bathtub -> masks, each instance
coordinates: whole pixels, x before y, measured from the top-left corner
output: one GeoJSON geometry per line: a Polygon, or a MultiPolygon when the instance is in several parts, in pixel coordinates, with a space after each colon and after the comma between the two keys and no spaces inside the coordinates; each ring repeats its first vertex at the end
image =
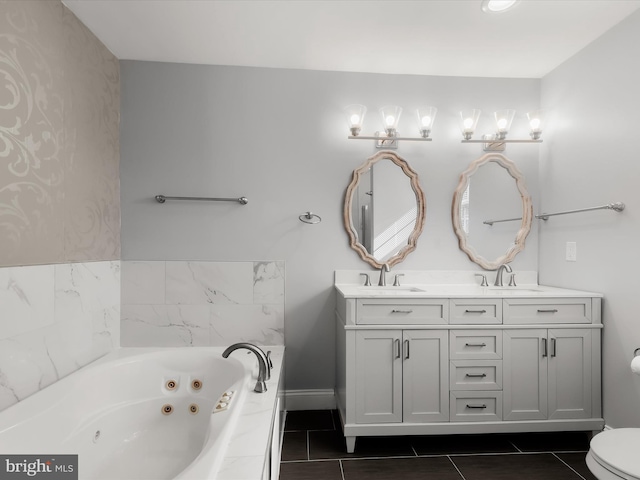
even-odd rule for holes
{"type": "Polygon", "coordinates": [[[269,477],[265,470],[275,437],[279,437],[278,411],[278,388],[283,352],[283,347],[271,347],[274,366],[266,394],[253,393],[257,374],[256,356],[246,350],[236,350],[225,360],[221,355],[223,348],[195,347],[191,348],[121,348],[5,410],[0,413],[0,454],[45,455],[78,454],[78,479],[97,480],[158,480],[165,479],[196,480],[234,478],[257,480],[269,477]]]}

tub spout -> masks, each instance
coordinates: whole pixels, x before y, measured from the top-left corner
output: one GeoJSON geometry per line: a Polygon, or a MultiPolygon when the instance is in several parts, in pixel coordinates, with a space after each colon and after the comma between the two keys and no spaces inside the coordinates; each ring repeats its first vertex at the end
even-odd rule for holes
{"type": "Polygon", "coordinates": [[[237,343],[228,347],[222,354],[225,359],[234,351],[238,349],[246,349],[251,351],[257,356],[259,367],[258,379],[254,391],[259,393],[263,393],[267,391],[267,387],[265,381],[270,378],[270,373],[269,362],[265,353],[258,346],[248,343],[237,343]]]}

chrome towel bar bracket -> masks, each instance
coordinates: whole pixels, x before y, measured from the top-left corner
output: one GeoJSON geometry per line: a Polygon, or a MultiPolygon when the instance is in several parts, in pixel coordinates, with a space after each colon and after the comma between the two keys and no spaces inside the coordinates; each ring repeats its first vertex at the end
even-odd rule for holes
{"type": "Polygon", "coordinates": [[[205,201],[235,202],[245,205],[248,203],[248,199],[246,197],[234,198],[222,198],[200,197],[188,197],[174,196],[156,195],[155,200],[159,203],[164,203],[168,200],[182,200],[205,201]]]}

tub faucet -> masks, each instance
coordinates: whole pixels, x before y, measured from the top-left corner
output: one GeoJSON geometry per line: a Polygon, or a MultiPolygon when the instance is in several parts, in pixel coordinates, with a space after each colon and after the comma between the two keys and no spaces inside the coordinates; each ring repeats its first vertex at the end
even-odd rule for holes
{"type": "Polygon", "coordinates": [[[378,286],[386,286],[386,272],[389,272],[390,268],[388,264],[386,263],[382,265],[380,272],[380,276],[378,286]]]}
{"type": "Polygon", "coordinates": [[[503,285],[503,273],[505,270],[510,273],[512,272],[512,268],[507,264],[501,264],[498,268],[497,270],[495,282],[494,281],[494,286],[498,286],[502,287],[503,285]]]}
{"type": "Polygon", "coordinates": [[[246,349],[252,351],[257,357],[259,366],[259,370],[257,382],[254,391],[259,393],[263,393],[267,391],[266,380],[270,379],[270,371],[269,360],[264,352],[258,346],[248,343],[237,343],[228,347],[222,354],[225,359],[234,351],[238,349],[246,349]]]}

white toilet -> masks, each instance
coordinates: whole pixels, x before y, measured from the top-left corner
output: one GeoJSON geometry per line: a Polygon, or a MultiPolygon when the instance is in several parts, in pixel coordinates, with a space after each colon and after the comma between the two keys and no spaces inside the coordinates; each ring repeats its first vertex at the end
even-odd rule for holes
{"type": "Polygon", "coordinates": [[[640,480],[640,428],[619,428],[605,431],[594,436],[590,443],[590,449],[586,457],[586,463],[593,474],[600,480],[618,480],[622,479],[633,480],[640,480]]]}

